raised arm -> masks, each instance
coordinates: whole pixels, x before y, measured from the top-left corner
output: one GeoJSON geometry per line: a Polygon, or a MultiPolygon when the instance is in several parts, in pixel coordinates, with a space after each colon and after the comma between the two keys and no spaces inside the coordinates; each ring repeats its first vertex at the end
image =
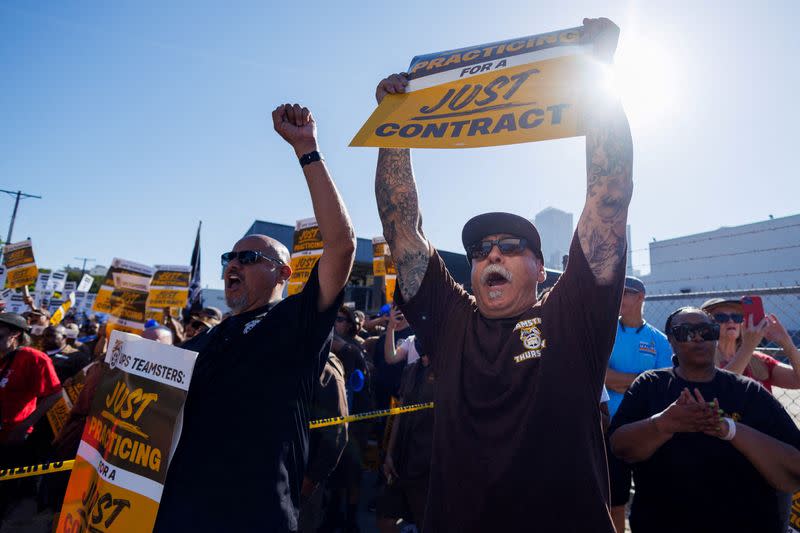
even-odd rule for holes
{"type": "MultiPolygon", "coordinates": [[[[432,250],[422,231],[417,191],[412,168],[410,150],[406,149],[380,149],[377,164],[375,190],[379,214],[382,223],[384,236],[390,248],[397,271],[399,288],[403,297],[407,301],[416,294],[424,277],[432,250]]],[[[376,98],[379,104],[387,94],[395,94],[404,92],[408,82],[404,74],[394,74],[381,81],[376,90],[376,98]]]]}
{"type": "MultiPolygon", "coordinates": [[[[323,253],[319,260],[318,271],[320,287],[318,306],[319,310],[327,309],[335,300],[347,282],[353,265],[356,245],[354,231],[345,205],[329,173],[325,161],[321,159],[304,165],[303,170],[311,197],[314,212],[323,241],[323,253]]],[[[285,104],[275,109],[272,114],[275,130],[292,146],[298,158],[318,151],[316,124],[309,110],[296,104],[285,104]]]]}
{"type": "MultiPolygon", "coordinates": [[[[598,284],[607,285],[613,283],[613,275],[620,263],[626,261],[626,230],[627,210],[632,196],[632,165],[633,159],[632,140],[628,121],[620,102],[597,87],[590,96],[583,118],[586,136],[587,178],[587,192],[586,203],[578,223],[577,230],[582,248],[598,284]]],[[[594,43],[595,57],[601,62],[611,63],[619,34],[619,28],[607,19],[584,19],[585,39],[594,43]]]]}

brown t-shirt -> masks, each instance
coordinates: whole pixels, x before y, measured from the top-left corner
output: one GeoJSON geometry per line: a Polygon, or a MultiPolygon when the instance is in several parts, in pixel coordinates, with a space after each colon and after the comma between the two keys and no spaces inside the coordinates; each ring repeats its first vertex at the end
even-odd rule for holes
{"type": "Polygon", "coordinates": [[[432,256],[419,291],[409,302],[403,302],[398,290],[395,297],[431,357],[437,379],[434,438],[429,492],[424,532],[540,531],[545,532],[613,532],[608,510],[608,477],[598,400],[614,340],[624,278],[624,261],[619,265],[613,285],[598,286],[576,236],[572,240],[568,267],[546,299],[515,318],[489,320],[479,313],[474,299],[453,280],[437,252],[432,256]]]}

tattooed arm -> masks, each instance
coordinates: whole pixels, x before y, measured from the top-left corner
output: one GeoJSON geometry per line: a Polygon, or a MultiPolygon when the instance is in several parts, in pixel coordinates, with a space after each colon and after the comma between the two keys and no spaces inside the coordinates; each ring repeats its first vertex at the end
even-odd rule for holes
{"type": "MultiPolygon", "coordinates": [[[[582,249],[598,284],[603,285],[611,284],[618,265],[626,261],[626,228],[627,212],[632,193],[632,167],[633,155],[631,134],[627,119],[620,103],[598,94],[594,101],[590,101],[585,117],[587,166],[587,191],[586,204],[579,220],[577,230],[582,249]]],[[[602,61],[611,62],[620,30],[608,19],[584,19],[585,37],[594,43],[596,57],[602,61]]]]}
{"type": "MultiPolygon", "coordinates": [[[[403,299],[407,302],[416,294],[424,277],[432,250],[430,245],[422,232],[422,221],[418,201],[417,191],[412,168],[410,150],[406,149],[379,149],[375,187],[378,209],[383,228],[383,233],[391,251],[398,274],[398,283],[403,299]]],[[[385,95],[404,92],[407,82],[404,74],[395,74],[381,81],[376,90],[376,97],[379,104],[385,95]]]]}

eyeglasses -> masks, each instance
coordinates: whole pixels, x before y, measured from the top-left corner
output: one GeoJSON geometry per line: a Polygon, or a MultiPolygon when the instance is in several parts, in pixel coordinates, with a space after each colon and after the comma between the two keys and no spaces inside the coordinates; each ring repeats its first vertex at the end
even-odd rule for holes
{"type": "Polygon", "coordinates": [[[671,335],[679,342],[686,342],[698,335],[705,341],[711,341],[718,340],[720,329],[718,324],[701,323],[699,324],[682,324],[677,326],[673,326],[670,331],[671,335]]]}
{"type": "Polygon", "coordinates": [[[200,321],[194,321],[190,323],[190,325],[193,329],[197,329],[208,328],[208,326],[204,323],[200,321]]]}
{"type": "Polygon", "coordinates": [[[742,314],[736,313],[716,313],[712,316],[716,322],[721,324],[726,323],[730,320],[737,324],[743,323],[744,317],[742,314]]]}
{"type": "Polygon", "coordinates": [[[517,255],[522,253],[527,246],[527,241],[523,238],[516,238],[510,237],[496,240],[484,240],[473,243],[468,246],[467,250],[471,259],[485,259],[491,252],[492,248],[496,245],[503,255],[517,255]]]}
{"type": "Polygon", "coordinates": [[[264,254],[258,251],[248,250],[236,252],[234,251],[223,253],[221,256],[221,263],[223,268],[226,268],[227,266],[232,260],[237,259],[243,265],[248,265],[256,263],[260,259],[265,259],[273,262],[280,266],[285,266],[284,262],[278,259],[264,255],[264,254]]]}
{"type": "Polygon", "coordinates": [[[337,316],[335,320],[337,323],[342,322],[349,322],[348,318],[344,316],[337,316]]]}

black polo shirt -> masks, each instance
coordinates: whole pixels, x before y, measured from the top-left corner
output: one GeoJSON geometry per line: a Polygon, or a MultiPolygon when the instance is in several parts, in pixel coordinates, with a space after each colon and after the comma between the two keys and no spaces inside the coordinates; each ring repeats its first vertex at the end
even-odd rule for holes
{"type": "Polygon", "coordinates": [[[185,407],[182,433],[169,469],[155,527],[155,531],[296,531],[301,486],[308,458],[308,426],[315,380],[319,378],[328,348],[332,328],[342,296],[325,311],[318,313],[319,281],[315,266],[303,291],[278,303],[228,318],[209,332],[186,343],[185,348],[199,351],[185,407]]]}

